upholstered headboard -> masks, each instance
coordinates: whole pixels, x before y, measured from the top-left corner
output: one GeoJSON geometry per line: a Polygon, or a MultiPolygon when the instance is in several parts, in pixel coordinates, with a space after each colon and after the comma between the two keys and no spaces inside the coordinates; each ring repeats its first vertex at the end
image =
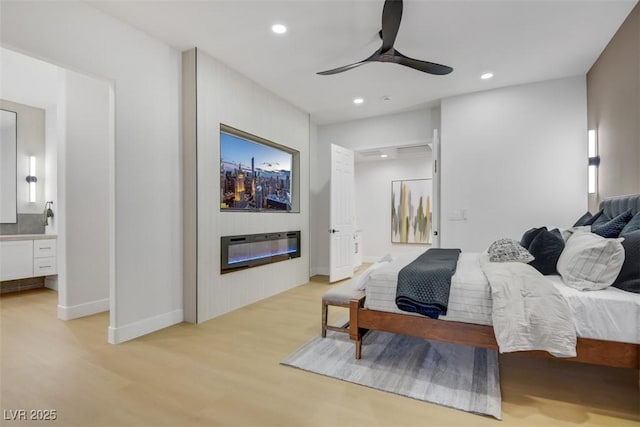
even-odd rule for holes
{"type": "Polygon", "coordinates": [[[614,197],[603,200],[600,204],[600,209],[604,209],[604,214],[611,218],[615,217],[631,208],[634,215],[640,211],[640,194],[635,195],[631,195],[614,197]]]}

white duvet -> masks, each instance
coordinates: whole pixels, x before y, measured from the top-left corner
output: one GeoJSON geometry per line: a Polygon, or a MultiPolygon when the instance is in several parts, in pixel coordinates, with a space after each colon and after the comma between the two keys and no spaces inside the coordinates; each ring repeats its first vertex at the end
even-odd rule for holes
{"type": "Polygon", "coordinates": [[[490,262],[487,253],[480,255],[480,264],[489,282],[493,302],[492,317],[495,336],[501,353],[518,351],[543,350],[557,357],[575,357],[577,340],[572,311],[567,302],[549,279],[529,265],[517,262],[490,262]]]}

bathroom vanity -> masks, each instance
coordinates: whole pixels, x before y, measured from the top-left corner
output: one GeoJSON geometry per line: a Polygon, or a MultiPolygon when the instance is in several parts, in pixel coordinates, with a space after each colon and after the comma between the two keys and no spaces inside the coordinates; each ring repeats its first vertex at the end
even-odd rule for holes
{"type": "Polygon", "coordinates": [[[57,274],[57,235],[35,234],[26,234],[24,235],[0,235],[0,281],[12,280],[53,275],[57,274]]]}

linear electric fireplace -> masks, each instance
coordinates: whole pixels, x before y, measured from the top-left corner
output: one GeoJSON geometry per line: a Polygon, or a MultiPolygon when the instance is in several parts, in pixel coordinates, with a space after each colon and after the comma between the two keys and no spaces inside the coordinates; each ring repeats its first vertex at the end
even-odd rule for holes
{"type": "Polygon", "coordinates": [[[283,232],[230,236],[221,236],[221,273],[223,274],[238,270],[300,257],[300,231],[293,231],[289,232],[283,232]]]}

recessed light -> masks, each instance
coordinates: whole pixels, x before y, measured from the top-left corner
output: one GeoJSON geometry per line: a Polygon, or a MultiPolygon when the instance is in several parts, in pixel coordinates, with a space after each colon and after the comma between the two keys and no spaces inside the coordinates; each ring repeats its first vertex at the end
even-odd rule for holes
{"type": "Polygon", "coordinates": [[[354,104],[362,104],[364,101],[364,99],[360,97],[356,98],[353,101],[354,104]]]}
{"type": "Polygon", "coordinates": [[[494,75],[495,74],[489,72],[487,73],[482,74],[480,78],[484,80],[491,79],[494,75]]]}
{"type": "Polygon", "coordinates": [[[281,24],[274,24],[271,28],[274,33],[278,34],[282,34],[286,33],[287,29],[286,26],[285,26],[281,24]]]}
{"type": "Polygon", "coordinates": [[[380,157],[382,158],[386,158],[389,156],[386,154],[381,154],[380,157]]]}

